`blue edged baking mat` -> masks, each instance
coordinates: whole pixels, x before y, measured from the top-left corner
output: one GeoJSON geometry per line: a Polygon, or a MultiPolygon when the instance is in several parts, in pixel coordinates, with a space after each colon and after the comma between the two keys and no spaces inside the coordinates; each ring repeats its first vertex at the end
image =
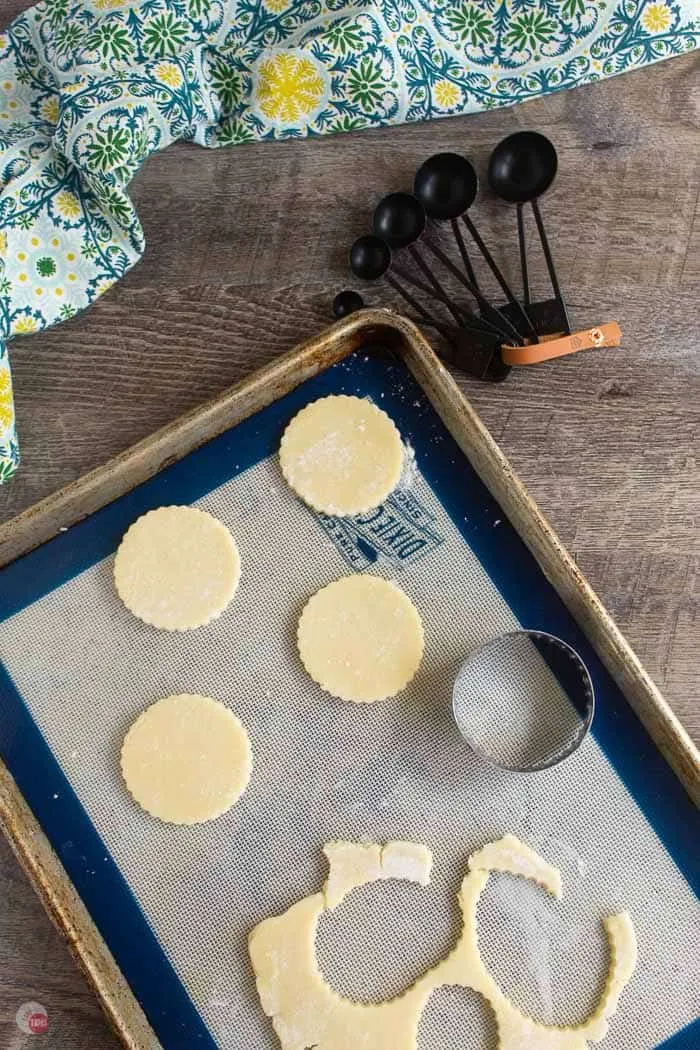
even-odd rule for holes
{"type": "MultiPolygon", "coordinates": [[[[397,994],[449,950],[455,934],[454,896],[470,851],[510,830],[562,869],[565,899],[551,902],[536,888],[505,876],[492,877],[478,912],[483,958],[504,990],[522,1010],[550,1024],[582,1021],[597,1001],[607,962],[599,917],[627,908],[637,928],[641,961],[602,1046],[618,1050],[699,1048],[700,828],[693,805],[549,583],[404,366],[358,352],[341,362],[0,572],[0,752],[166,1050],[206,1047],[271,1050],[279,1044],[259,1005],[246,951],[246,935],[256,923],[319,887],[324,875],[320,846],[330,838],[413,839],[429,844],[436,861],[432,887],[370,888],[355,895],[319,933],[317,948],[324,975],[343,993],[365,1000],[397,994]],[[592,734],[575,756],[554,770],[523,777],[483,767],[462,742],[448,717],[451,682],[461,658],[481,641],[519,625],[554,633],[579,650],[591,672],[598,702],[592,734]],[[135,807],[119,780],[118,753],[125,728],[148,703],[171,692],[210,694],[231,706],[246,724],[253,744],[254,768],[249,790],[228,814],[211,823],[187,829],[162,825],[135,807]],[[397,579],[421,611],[426,632],[425,662],[407,690],[395,699],[367,707],[331,701],[306,677],[295,654],[293,629],[302,604],[319,586],[356,569],[397,579]],[[238,538],[244,572],[236,599],[220,619],[196,632],[175,636],[147,628],[123,609],[111,587],[111,558],[127,526],[150,507],[194,501],[220,518],[238,538]],[[350,521],[319,517],[306,508],[286,489],[275,458],[283,428],[301,406],[322,395],[343,392],[369,397],[391,414],[411,452],[401,485],[380,509],[350,521]]],[[[422,1021],[419,1050],[489,1050],[488,1008],[480,1006],[469,1026],[455,1027],[444,1002],[429,1005],[422,1021]]]]}

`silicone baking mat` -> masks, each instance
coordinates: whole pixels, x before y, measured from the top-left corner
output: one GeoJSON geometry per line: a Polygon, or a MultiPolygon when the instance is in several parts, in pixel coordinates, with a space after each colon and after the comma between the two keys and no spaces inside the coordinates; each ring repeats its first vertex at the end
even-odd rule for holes
{"type": "MultiPolygon", "coordinates": [[[[247,953],[246,937],[255,924],[319,888],[326,871],[320,848],[327,839],[413,839],[430,845],[436,860],[430,888],[391,883],[363,888],[322,922],[316,947],[323,974],[341,992],[366,1001],[395,995],[450,950],[459,929],[456,893],[470,851],[508,831],[517,834],[563,870],[565,899],[555,903],[536,887],[505,875],[492,876],[479,908],[480,941],[486,962],[505,991],[525,1011],[548,1023],[572,1023],[587,1016],[600,993],[607,962],[600,917],[627,908],[637,928],[641,960],[603,1046],[616,1050],[699,1046],[700,838],[696,811],[561,602],[403,365],[357,352],[0,573],[0,751],[166,1049],[274,1050],[276,1038],[259,1005],[247,953]],[[476,645],[518,625],[554,633],[578,649],[591,671],[598,706],[592,734],[574,757],[552,771],[520,776],[485,767],[469,750],[450,721],[450,688],[459,663],[476,645]],[[209,694],[229,705],[248,726],[255,758],[251,785],[239,804],[217,821],[189,829],[163,825],[134,806],[121,782],[117,757],[125,729],[142,709],[160,696],[185,691],[209,694]],[[419,608],[426,630],[425,662],[401,696],[375,705],[346,704],[326,696],[302,671],[294,646],[299,610],[316,588],[351,571],[370,571],[397,580],[419,608]],[[130,615],[115,597],[111,576],[114,551],[128,525],[149,507],[194,502],[223,520],[239,541],[244,575],[236,599],[220,619],[197,632],[173,635],[148,628],[130,615]],[[275,457],[282,429],[297,409],[320,395],[343,392],[370,397],[393,417],[408,447],[402,485],[379,509],[349,521],[320,517],[303,506],[285,486],[275,457]]],[[[419,1050],[488,1050],[496,1041],[490,1010],[472,992],[436,992],[421,1021],[419,1050]]]]}

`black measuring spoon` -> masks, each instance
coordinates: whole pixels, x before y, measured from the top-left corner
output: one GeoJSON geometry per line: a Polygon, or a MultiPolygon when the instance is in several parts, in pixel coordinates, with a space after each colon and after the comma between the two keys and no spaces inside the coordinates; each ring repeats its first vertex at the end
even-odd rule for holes
{"type": "MultiPolygon", "coordinates": [[[[417,301],[396,278],[397,276],[429,297],[447,306],[443,293],[417,279],[410,273],[394,263],[390,246],[380,237],[371,234],[361,237],[355,241],[350,250],[350,266],[353,274],[361,280],[374,281],[383,278],[419,313],[423,321],[435,327],[448,338],[453,328],[444,324],[417,301]]],[[[487,322],[467,311],[455,311],[460,328],[477,333],[496,334],[496,330],[487,322]]]]}
{"type": "Polygon", "coordinates": [[[358,238],[351,247],[349,258],[351,271],[355,277],[365,281],[373,281],[383,278],[419,315],[423,321],[434,327],[449,339],[451,328],[445,325],[420,303],[389,271],[392,260],[391,248],[380,236],[370,234],[358,238]]]}
{"type": "Polygon", "coordinates": [[[526,310],[531,304],[523,214],[523,206],[529,202],[533,212],[555,298],[555,315],[553,320],[558,329],[570,333],[571,327],[541,215],[538,200],[550,187],[557,173],[558,162],[556,150],[550,140],[536,132],[525,131],[512,134],[500,142],[493,151],[489,162],[488,177],[492,191],[503,200],[517,205],[517,219],[524,302],[526,310]]]}
{"type": "Polygon", "coordinates": [[[536,332],[530,319],[515,295],[480,235],[475,225],[467,213],[476,198],[478,183],[476,171],[468,159],[458,154],[446,152],[433,155],[417,170],[414,182],[414,194],[422,205],[428,217],[438,222],[449,221],[469,280],[478,289],[478,283],[459,224],[459,219],[464,224],[511,305],[524,334],[536,338],[536,332]]]}
{"type": "Polygon", "coordinates": [[[409,194],[395,193],[384,198],[377,207],[374,216],[375,235],[392,251],[405,248],[429,283],[418,280],[409,272],[396,263],[390,254],[389,261],[392,265],[393,273],[428,296],[441,302],[449,311],[456,323],[469,329],[493,332],[501,329],[454,302],[415,246],[426,226],[426,215],[420,203],[409,194]]]}
{"type": "Polygon", "coordinates": [[[392,261],[391,249],[387,243],[376,235],[366,235],[356,240],[350,250],[350,266],[354,276],[365,281],[373,281],[383,278],[418,314],[421,322],[441,333],[454,352],[453,362],[472,374],[491,381],[501,381],[511,369],[504,365],[500,357],[500,334],[485,329],[477,317],[478,327],[462,323],[457,327],[445,324],[420,303],[389,271],[392,261]]]}
{"type": "Polygon", "coordinates": [[[384,197],[375,210],[373,224],[375,234],[384,240],[391,249],[407,249],[411,257],[458,324],[462,324],[462,314],[450,298],[440,282],[415,246],[415,242],[421,237],[426,225],[426,214],[421,204],[411,195],[400,193],[394,193],[384,197]]]}
{"type": "Polygon", "coordinates": [[[335,318],[340,320],[365,307],[364,299],[359,293],[352,289],[345,289],[338,293],[333,300],[332,308],[335,318]]]}
{"type": "MultiPolygon", "coordinates": [[[[414,196],[404,193],[393,193],[382,199],[375,210],[373,224],[375,233],[394,249],[406,248],[413,259],[435,288],[444,294],[444,290],[415,246],[415,242],[421,237],[426,225],[426,215],[422,204],[414,196]]],[[[486,322],[506,339],[521,345],[523,339],[510,321],[485,298],[478,287],[467,278],[444,252],[430,241],[426,240],[421,243],[474,296],[483,314],[483,319],[469,312],[469,322],[478,324],[486,322]]],[[[455,316],[455,307],[450,310],[455,316]]]]}

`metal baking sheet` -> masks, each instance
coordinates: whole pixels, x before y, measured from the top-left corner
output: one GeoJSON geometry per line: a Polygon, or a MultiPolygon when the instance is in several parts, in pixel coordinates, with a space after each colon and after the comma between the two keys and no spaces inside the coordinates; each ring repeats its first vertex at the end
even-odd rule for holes
{"type": "MultiPolygon", "coordinates": [[[[329,837],[415,838],[432,846],[438,863],[430,896],[417,899],[405,886],[354,901],[338,924],[322,928],[318,948],[324,973],[346,994],[368,998],[394,995],[448,949],[455,932],[454,893],[468,853],[487,839],[514,830],[563,868],[567,893],[563,905],[549,906],[536,891],[495,879],[480,919],[487,962],[521,1008],[550,1023],[574,1023],[592,1006],[606,963],[596,920],[606,911],[628,906],[639,926],[641,965],[605,1045],[626,1050],[662,1045],[695,1047],[699,872],[697,816],[689,796],[697,790],[697,755],[441,365],[411,327],[382,313],[349,321],[22,519],[0,537],[13,554],[67,528],[0,570],[0,753],[6,766],[0,799],[11,839],[96,985],[126,1046],[273,1048],[276,1041],[258,1003],[244,945],[247,931],[258,921],[318,887],[323,876],[320,847],[329,837]],[[558,770],[522,779],[486,769],[466,749],[447,718],[451,674],[461,656],[488,636],[516,625],[552,631],[578,649],[591,670],[599,704],[593,734],[580,753],[558,770]],[[118,778],[118,743],[131,718],[154,698],[184,689],[216,695],[242,714],[253,739],[256,772],[242,804],[224,818],[198,829],[165,828],[133,807],[118,778]],[[422,610],[428,643],[423,669],[405,695],[368,710],[324,698],[299,668],[293,645],[293,623],[304,598],[330,579],[351,571],[372,571],[398,580],[422,610]],[[124,530],[145,509],[195,501],[225,521],[240,541],[244,570],[242,592],[222,619],[185,639],[144,628],[124,611],[111,591],[111,559],[124,530]],[[338,391],[368,396],[390,412],[408,445],[410,469],[396,493],[377,512],[348,521],[316,516],[295,500],[280,478],[275,454],[285,423],[308,400],[338,391]],[[397,938],[391,959],[383,959],[380,932],[397,938]]],[[[425,1011],[420,1050],[449,1046],[488,1047],[493,1036],[485,1009],[464,1020],[445,998],[425,1011]]]]}

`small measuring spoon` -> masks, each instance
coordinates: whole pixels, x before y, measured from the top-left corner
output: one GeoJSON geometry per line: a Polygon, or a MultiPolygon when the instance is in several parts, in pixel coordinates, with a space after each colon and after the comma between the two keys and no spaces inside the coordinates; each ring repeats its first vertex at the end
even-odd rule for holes
{"type": "MultiPolygon", "coordinates": [[[[426,214],[422,205],[412,194],[394,193],[382,199],[375,210],[373,226],[376,234],[383,238],[393,249],[407,248],[415,262],[435,287],[444,291],[414,244],[425,230],[426,214]]],[[[479,304],[484,319],[507,339],[522,343],[522,339],[519,333],[503,314],[490,304],[478,287],[466,278],[445,253],[427,239],[423,244],[461,284],[467,288],[479,304]]],[[[479,320],[473,314],[470,320],[479,320]]]]}
{"type": "MultiPolygon", "coordinates": [[[[415,278],[412,274],[395,263],[391,250],[385,239],[371,234],[357,240],[351,250],[351,268],[356,276],[364,280],[376,280],[383,276],[406,300],[405,287],[396,284],[395,276],[447,307],[459,326],[473,332],[497,333],[495,327],[477,315],[450,302],[445,291],[438,282],[429,285],[415,278]],[[390,266],[393,274],[387,274],[390,266]]],[[[415,301],[412,296],[410,302],[413,307],[415,301]]],[[[424,310],[422,316],[427,317],[424,310]]]]}
{"type": "Polygon", "coordinates": [[[467,212],[476,198],[478,183],[476,172],[471,163],[463,156],[448,152],[433,155],[421,166],[415,176],[414,187],[415,196],[422,204],[428,217],[438,222],[449,221],[469,280],[477,288],[478,284],[458,221],[464,224],[513,308],[526,335],[537,338],[534,326],[500,270],[467,212]]]}
{"type": "Polygon", "coordinates": [[[407,249],[411,257],[450,312],[457,323],[461,323],[462,318],[460,312],[450,299],[446,291],[415,246],[415,242],[421,237],[426,225],[426,214],[420,202],[408,194],[394,193],[382,199],[375,210],[373,224],[375,234],[382,238],[392,249],[407,249]]]}
{"type": "Polygon", "coordinates": [[[523,214],[523,206],[529,202],[533,212],[557,306],[557,320],[567,334],[571,332],[571,327],[541,215],[538,200],[550,187],[557,173],[558,162],[555,147],[546,137],[536,132],[524,131],[512,134],[500,142],[493,151],[489,162],[488,177],[492,191],[503,200],[517,205],[517,220],[524,302],[526,310],[531,304],[523,214]]]}
{"type": "MultiPolygon", "coordinates": [[[[454,363],[477,377],[497,382],[505,378],[510,370],[500,359],[500,337],[498,333],[485,330],[478,317],[479,327],[462,323],[457,327],[444,324],[415,298],[389,271],[392,261],[391,250],[384,240],[375,235],[365,235],[354,242],[350,251],[350,266],[354,275],[361,280],[374,281],[383,278],[416,312],[422,322],[441,333],[454,352],[454,363]]],[[[407,275],[402,276],[430,292],[428,288],[407,275]]]]}
{"type": "MultiPolygon", "coordinates": [[[[332,311],[335,318],[340,320],[345,318],[361,309],[365,308],[366,304],[362,295],[353,289],[345,289],[340,292],[334,297],[332,305],[332,311]]],[[[410,314],[406,314],[408,319],[419,325],[428,323],[420,318],[410,314]]]]}
{"type": "Polygon", "coordinates": [[[352,289],[345,289],[337,294],[333,301],[332,308],[335,318],[340,320],[361,309],[365,306],[364,299],[359,293],[352,289]]]}
{"type": "Polygon", "coordinates": [[[449,339],[450,327],[445,325],[428,310],[418,302],[415,298],[389,271],[392,259],[390,246],[380,237],[370,234],[358,238],[351,247],[349,259],[352,272],[359,280],[373,281],[383,278],[420,316],[425,322],[430,324],[449,339]]]}

